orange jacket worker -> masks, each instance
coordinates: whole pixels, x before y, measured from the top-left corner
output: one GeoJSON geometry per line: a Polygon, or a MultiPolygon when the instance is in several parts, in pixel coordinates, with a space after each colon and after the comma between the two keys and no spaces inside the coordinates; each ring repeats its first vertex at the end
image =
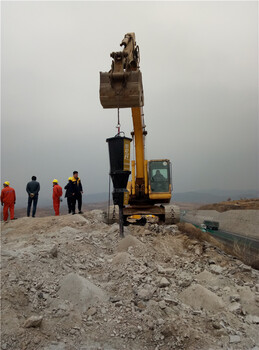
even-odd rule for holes
{"type": "Polygon", "coordinates": [[[5,181],[3,185],[4,187],[1,192],[1,203],[4,207],[3,208],[3,220],[6,222],[8,218],[8,208],[10,212],[10,219],[12,220],[16,219],[14,217],[14,205],[16,201],[16,197],[15,190],[8,185],[10,185],[9,181],[5,181]]]}
{"type": "Polygon", "coordinates": [[[62,188],[59,184],[58,186],[58,181],[59,180],[55,179],[53,181],[53,197],[52,195],[53,201],[53,207],[55,212],[55,216],[59,216],[60,203],[62,194],[62,188]]]}

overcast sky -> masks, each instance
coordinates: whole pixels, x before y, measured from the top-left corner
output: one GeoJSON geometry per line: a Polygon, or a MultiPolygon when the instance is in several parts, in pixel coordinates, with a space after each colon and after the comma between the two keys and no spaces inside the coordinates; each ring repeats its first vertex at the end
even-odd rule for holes
{"type": "MultiPolygon", "coordinates": [[[[146,146],[147,159],[170,158],[173,165],[173,179],[175,192],[215,188],[248,190],[259,188],[258,95],[258,2],[61,2],[3,2],[1,4],[1,43],[2,47],[1,62],[1,125],[2,147],[1,151],[2,181],[9,180],[20,196],[24,195],[25,187],[32,175],[36,175],[41,184],[41,196],[51,196],[52,180],[56,177],[63,187],[73,170],[78,170],[86,193],[104,192],[108,190],[108,152],[106,139],[116,134],[117,110],[103,110],[99,100],[99,71],[109,71],[111,63],[110,52],[120,50],[119,44],[127,32],[135,32],[140,51],[145,101],[144,111],[148,134],[146,146]]],[[[121,113],[122,129],[128,137],[132,130],[131,109],[123,109],[121,113]]]]}

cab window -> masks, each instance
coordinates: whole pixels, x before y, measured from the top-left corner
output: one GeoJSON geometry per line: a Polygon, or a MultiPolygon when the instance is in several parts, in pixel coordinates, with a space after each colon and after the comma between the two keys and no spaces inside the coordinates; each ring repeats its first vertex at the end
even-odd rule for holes
{"type": "Polygon", "coordinates": [[[169,163],[165,161],[150,161],[149,164],[149,174],[151,190],[153,192],[168,192],[169,190],[170,176],[169,163]]]}

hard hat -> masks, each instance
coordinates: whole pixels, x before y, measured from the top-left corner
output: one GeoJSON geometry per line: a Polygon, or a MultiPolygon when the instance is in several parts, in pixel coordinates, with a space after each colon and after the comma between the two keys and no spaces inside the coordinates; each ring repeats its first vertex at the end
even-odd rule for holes
{"type": "Polygon", "coordinates": [[[8,186],[10,185],[10,182],[9,181],[5,181],[4,184],[8,186]]]}
{"type": "Polygon", "coordinates": [[[59,180],[55,179],[54,178],[53,183],[58,183],[58,181],[59,180]]]}
{"type": "Polygon", "coordinates": [[[68,181],[72,180],[72,177],[70,177],[69,176],[68,181]]]}

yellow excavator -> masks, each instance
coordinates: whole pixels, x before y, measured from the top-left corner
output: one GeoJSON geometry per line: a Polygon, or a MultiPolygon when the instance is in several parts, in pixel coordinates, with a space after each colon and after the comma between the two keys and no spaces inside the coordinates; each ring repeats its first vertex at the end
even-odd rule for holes
{"type": "Polygon", "coordinates": [[[118,52],[111,52],[112,61],[111,70],[108,72],[100,72],[100,101],[103,108],[114,108],[118,109],[118,116],[120,108],[131,108],[134,131],[131,133],[135,146],[135,160],[131,160],[131,181],[128,182],[127,189],[129,193],[128,204],[123,206],[123,214],[124,224],[130,218],[141,218],[142,221],[149,217],[156,217],[160,223],[173,224],[178,223],[180,216],[179,206],[169,205],[171,199],[172,185],[172,169],[170,159],[165,159],[145,160],[145,138],[147,134],[145,127],[143,110],[144,98],[142,80],[142,75],[139,69],[139,48],[136,44],[135,33],[127,33],[121,43],[123,50],[118,52]]]}

